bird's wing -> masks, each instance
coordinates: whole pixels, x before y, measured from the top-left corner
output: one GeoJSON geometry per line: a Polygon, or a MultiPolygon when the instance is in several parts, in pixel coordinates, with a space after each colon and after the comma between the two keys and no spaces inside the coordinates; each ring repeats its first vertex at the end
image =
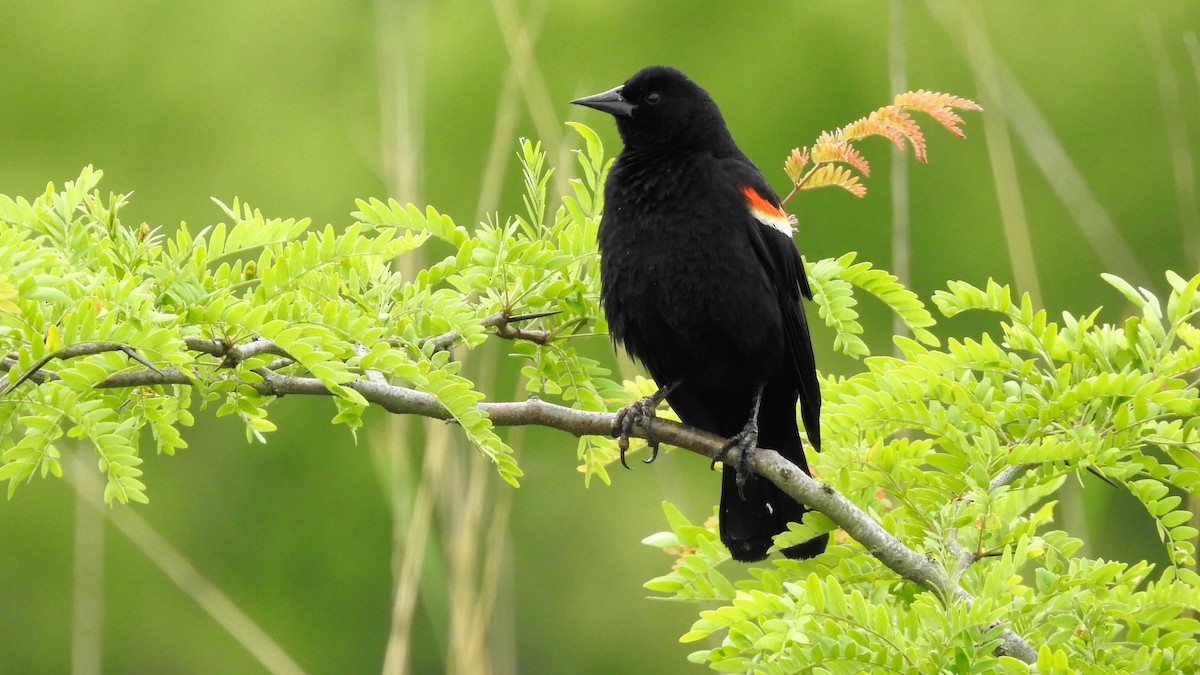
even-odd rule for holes
{"type": "Polygon", "coordinates": [[[745,202],[748,217],[745,224],[752,246],[776,288],[784,320],[785,337],[798,380],[801,411],[805,428],[814,447],[819,448],[819,414],[821,401],[814,354],[800,296],[812,300],[812,293],[799,252],[792,238],[793,227],[777,196],[759,170],[747,159],[740,158],[733,165],[740,193],[745,202]]]}

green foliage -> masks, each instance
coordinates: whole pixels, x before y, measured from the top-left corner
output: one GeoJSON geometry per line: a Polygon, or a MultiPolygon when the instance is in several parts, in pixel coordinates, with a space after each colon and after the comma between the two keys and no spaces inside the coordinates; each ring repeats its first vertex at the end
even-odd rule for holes
{"type": "MultiPolygon", "coordinates": [[[[691,656],[717,670],[775,673],[818,672],[1029,672],[1024,664],[994,656],[998,626],[1008,625],[1039,648],[1039,672],[1187,672],[1200,668],[1200,624],[1190,614],[1200,603],[1200,578],[1193,572],[1195,531],[1181,495],[1200,496],[1200,458],[1196,453],[1200,346],[1193,320],[1200,309],[1200,274],[1188,280],[1168,274],[1173,291],[1166,302],[1113,276],[1104,277],[1133,303],[1138,312],[1118,325],[1098,323],[1097,312],[1053,322],[1025,296],[1015,302],[1009,289],[990,281],[982,288],[955,281],[932,299],[946,317],[971,309],[999,315],[1001,338],[953,339],[940,351],[913,339],[896,338],[901,357],[867,357],[861,374],[824,382],[823,452],[809,459],[818,477],[845,495],[910,547],[940,564],[977,599],[970,605],[941,603],[872,560],[855,541],[842,541],[812,561],[779,560],[734,584],[719,570],[728,555],[719,545],[713,523],[696,527],[668,504],[669,531],[646,539],[678,557],[673,571],[646,584],[649,589],[673,599],[716,602],[681,640],[688,642],[720,634],[720,645],[691,656]],[[1096,472],[1135,495],[1156,523],[1171,564],[1154,582],[1149,563],[1126,564],[1078,557],[1081,542],[1053,528],[1054,494],[1070,476],[1096,472]]],[[[822,316],[842,334],[856,335],[846,301],[821,301],[822,316]]],[[[826,529],[810,515],[801,530],[779,537],[784,547],[826,529]]],[[[814,278],[829,274],[818,263],[814,278]]]]}
{"type": "MultiPolygon", "coordinates": [[[[1100,323],[1097,312],[1054,320],[1002,285],[952,282],[931,301],[945,317],[972,310],[997,316],[996,334],[939,341],[927,306],[893,277],[850,254],[807,263],[819,319],[834,332],[835,348],[863,360],[861,373],[823,380],[823,453],[810,459],[815,473],[913,549],[939,563],[976,601],[942,601],[883,567],[858,544],[838,534],[828,552],[811,561],[776,560],[739,579],[715,531],[715,518],[696,525],[668,503],[669,530],[646,539],[676,557],[672,571],[646,584],[655,594],[706,605],[683,641],[708,643],[690,657],[717,670],[759,672],[1031,672],[1033,667],[994,653],[1005,627],[1038,646],[1037,672],[1175,672],[1199,668],[1198,623],[1187,612],[1200,604],[1200,579],[1192,571],[1195,535],[1181,495],[1200,495],[1196,382],[1200,373],[1200,279],[1167,274],[1173,292],[1165,300],[1106,275],[1136,311],[1117,325],[1100,323]],[[1053,527],[1054,497],[1064,482],[1090,470],[1132,493],[1155,523],[1172,565],[1162,571],[1079,556],[1080,541],[1053,527]],[[900,356],[871,356],[856,309],[864,292],[893,311],[913,330],[913,338],[896,338],[900,356]]],[[[572,125],[583,140],[569,194],[552,202],[545,154],[537,143],[521,142],[525,189],[522,212],[464,228],[436,210],[374,199],[357,202],[354,223],[340,230],[302,220],[270,218],[238,201],[220,206],[227,221],[196,231],[183,224],[169,236],[147,225],[127,226],[118,218],[127,198],[97,191],[100,173],[93,170],[30,201],[0,197],[0,474],[10,494],[34,476],[60,476],[66,442],[92,448],[110,502],[147,501],[140,456],[146,442],[165,455],[187,447],[182,434],[197,408],[240,418],[251,442],[269,439],[274,381],[307,377],[332,397],[331,421],[356,431],[368,402],[356,386],[386,380],[434,397],[503,478],[514,485],[522,472],[478,403],[485,398],[458,354],[502,337],[521,366],[527,392],[586,410],[613,410],[655,389],[644,377],[618,385],[604,365],[586,355],[586,340],[604,340],[595,244],[607,164],[599,137],[584,125],[572,125]],[[168,382],[113,387],[113,377],[160,374],[168,382]],[[426,253],[415,274],[400,273],[395,258],[426,253]]],[[[613,438],[584,437],[578,447],[581,471],[606,483],[618,452],[613,438]]],[[[778,541],[783,547],[835,528],[815,512],[778,541]]]]}
{"type": "Polygon", "coordinates": [[[895,311],[912,331],[915,338],[926,345],[937,346],[940,341],[926,329],[935,324],[935,320],[916,295],[898,283],[896,277],[865,262],[854,263],[857,253],[850,252],[837,259],[824,259],[808,266],[810,284],[813,289],[819,316],[835,332],[834,347],[847,355],[858,358],[869,355],[869,350],[860,337],[864,329],[858,322],[857,302],[853,289],[857,287],[872,294],[895,311]]]}
{"type": "Polygon", "coordinates": [[[0,197],[0,347],[5,379],[0,391],[0,478],[8,481],[9,496],[32,475],[59,475],[62,438],[82,438],[92,447],[107,478],[107,501],[147,501],[139,455],[147,428],[158,452],[171,453],[186,446],[178,428],[192,424],[191,400],[244,421],[248,440],[265,441],[272,429],[268,374],[315,378],[335,397],[332,421],[356,430],[367,402],[350,384],[374,373],[437,398],[465,434],[495,464],[501,477],[514,485],[521,473],[510,450],[475,404],[484,398],[445,347],[476,348],[511,315],[558,312],[536,323],[548,336],[539,342],[514,340],[514,355],[526,361],[527,390],[591,409],[603,410],[625,395],[597,362],[578,353],[568,340],[596,332],[598,286],[595,243],[606,162],[598,136],[580,125],[586,148],[578,153],[581,176],[549,218],[546,159],[538,143],[521,143],[526,180],[525,213],[464,228],[433,209],[377,200],[359,201],[355,223],[339,231],[329,225],[316,231],[308,220],[269,218],[235,199],[231,206],[216,202],[229,220],[196,232],[184,223],[169,237],[148,226],[129,227],[118,220],[126,196],[102,196],[96,188],[102,174],[87,167],[79,179],[30,201],[0,197]],[[144,362],[163,372],[173,368],[186,374],[191,383],[118,388],[96,388],[114,375],[144,369],[144,362]],[[436,239],[453,248],[451,254],[406,278],[392,262],[436,239]],[[208,340],[228,350],[268,340],[275,348],[240,360],[190,348],[188,340],[208,340]],[[127,346],[135,356],[114,349],[127,346]]]}
{"type": "MultiPolygon", "coordinates": [[[[279,375],[317,378],[334,397],[333,422],[357,429],[367,402],[350,384],[372,372],[437,397],[472,442],[495,463],[502,477],[514,484],[520,473],[509,449],[475,405],[484,396],[444,349],[450,343],[472,350],[483,343],[505,316],[557,312],[537,323],[545,338],[513,340],[511,354],[521,360],[527,392],[588,410],[615,410],[654,386],[647,381],[617,384],[604,365],[580,352],[575,340],[607,333],[598,299],[596,236],[608,163],[599,137],[585,125],[570,124],[583,140],[570,190],[552,210],[547,188],[552,171],[539,144],[523,140],[520,150],[525,186],[523,213],[488,220],[469,230],[434,209],[375,199],[357,201],[356,222],[338,232],[331,225],[315,230],[309,220],[270,218],[235,199],[230,206],[214,200],[228,220],[196,232],[184,223],[170,237],[147,225],[128,227],[118,219],[127,197],[99,194],[100,172],[87,168],[79,179],[30,201],[0,198],[0,350],[6,356],[0,474],[11,492],[35,474],[60,474],[58,440],[61,435],[88,439],[109,478],[109,498],[146,500],[138,466],[142,428],[149,428],[160,453],[187,446],[177,428],[191,423],[190,397],[244,422],[248,439],[262,442],[274,428],[263,368],[279,375]],[[120,350],[66,356],[63,351],[100,341],[126,346],[155,368],[181,370],[192,383],[109,389],[94,388],[112,376],[145,366],[120,350]],[[452,253],[406,278],[391,262],[436,239],[452,253]],[[216,340],[228,351],[267,339],[276,349],[241,359],[189,349],[187,340],[216,340]]],[[[934,322],[918,298],[885,272],[847,255],[810,265],[820,316],[835,331],[838,348],[853,356],[866,356],[852,288],[864,289],[895,310],[927,345],[938,342],[925,328],[934,322]]],[[[580,471],[609,482],[607,467],[619,454],[613,439],[588,437],[579,440],[580,471]]]]}

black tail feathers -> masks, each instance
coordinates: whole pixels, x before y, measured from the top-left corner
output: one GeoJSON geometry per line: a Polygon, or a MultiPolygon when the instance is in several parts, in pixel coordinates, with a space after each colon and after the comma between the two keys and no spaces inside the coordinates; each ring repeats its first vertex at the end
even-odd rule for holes
{"type": "MultiPolygon", "coordinates": [[[[756,475],[750,476],[740,492],[736,483],[736,471],[732,466],[723,469],[722,489],[719,514],[720,537],[736,561],[751,562],[765,558],[775,535],[787,531],[789,522],[800,522],[809,509],[789,496],[767,479],[756,475]]],[[[759,446],[773,449],[811,475],[808,468],[795,418],[796,395],[793,390],[777,391],[769,387],[764,396],[759,419],[759,446]]],[[[828,534],[783,550],[783,554],[792,559],[804,559],[814,557],[824,551],[828,542],[828,534]]],[[[816,433],[817,421],[806,415],[805,424],[810,426],[810,440],[816,433]]]]}
{"type": "MultiPolygon", "coordinates": [[[[789,522],[800,522],[808,509],[793,499],[768,480],[760,476],[753,476],[745,483],[740,496],[736,483],[736,470],[730,467],[724,469],[719,516],[720,538],[736,561],[753,562],[765,558],[775,535],[787,531],[789,522]]],[[[828,543],[828,534],[783,550],[783,554],[792,559],[807,559],[823,553],[828,543]]]]}

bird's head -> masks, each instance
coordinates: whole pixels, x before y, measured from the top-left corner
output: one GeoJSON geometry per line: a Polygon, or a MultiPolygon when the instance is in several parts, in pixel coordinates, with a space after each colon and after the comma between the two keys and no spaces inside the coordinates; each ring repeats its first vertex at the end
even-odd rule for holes
{"type": "Polygon", "coordinates": [[[625,146],[640,149],[666,146],[719,151],[734,146],[717,104],[705,90],[677,69],[664,66],[651,66],[638,71],[623,84],[608,91],[574,100],[570,103],[593,108],[613,115],[625,146]]]}

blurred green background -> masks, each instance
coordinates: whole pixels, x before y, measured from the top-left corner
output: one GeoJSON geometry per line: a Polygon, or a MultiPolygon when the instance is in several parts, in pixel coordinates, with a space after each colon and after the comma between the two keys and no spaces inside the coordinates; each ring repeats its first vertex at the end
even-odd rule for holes
{"type": "MultiPolygon", "coordinates": [[[[711,91],[744,149],[781,189],[786,151],[890,101],[892,70],[903,65],[905,89],[926,88],[976,98],[988,111],[968,115],[964,142],[925,121],[931,163],[919,166],[908,155],[911,285],[925,298],[948,279],[1017,281],[1055,313],[1104,307],[1103,319],[1120,319],[1121,298],[1098,278],[1106,270],[1163,293],[1165,269],[1197,273],[1196,153],[1200,146],[1200,5],[1194,1],[1007,3],[882,2],[652,3],[630,1],[356,2],[9,2],[0,14],[0,194],[32,196],[91,164],[106,171],[105,190],[135,191],[126,222],[212,224],[222,217],[208,197],[241,198],[269,214],[346,225],[356,197],[387,196],[433,205],[466,225],[492,210],[508,214],[520,206],[517,137],[542,138],[556,158],[572,139],[562,122],[579,119],[598,128],[614,153],[619,145],[610,121],[566,101],[615,86],[644,64],[680,66],[711,91]],[[1034,256],[1011,253],[1026,230],[1034,256]]],[[[34,481],[0,508],[0,673],[52,673],[97,666],[114,673],[255,673],[266,669],[238,639],[263,644],[247,629],[224,630],[201,606],[218,588],[299,667],[312,673],[379,672],[388,650],[394,579],[414,541],[414,485],[430,485],[432,533],[423,551],[408,648],[411,672],[472,671],[543,673],[686,672],[688,647],[677,643],[700,608],[647,600],[642,582],[665,571],[671,560],[638,541],[663,527],[661,498],[702,520],[716,503],[717,479],[697,457],[670,453],[653,466],[613,471],[614,485],[584,488],[570,436],[541,431],[514,432],[525,476],[519,491],[507,487],[445,427],[409,427],[376,413],[358,442],[326,422],[335,413],[330,402],[287,399],[273,407],[280,429],[266,446],[248,444],[236,422],[202,413],[177,457],[148,457],[149,505],[94,511],[66,481],[34,481]],[[143,553],[115,522],[170,542],[186,566],[143,553]],[[471,651],[479,626],[487,626],[489,652],[471,651]],[[72,600],[76,588],[102,595],[72,600]],[[214,584],[197,586],[189,568],[214,584]]],[[[802,223],[798,241],[809,260],[854,251],[884,268],[892,268],[893,162],[885,141],[862,145],[874,168],[865,201],[829,189],[791,202],[802,223]]],[[[1059,516],[1100,557],[1163,560],[1153,528],[1136,505],[1102,484],[1085,483],[1059,516]]],[[[519,391],[500,344],[467,363],[500,400],[519,391]]],[[[869,306],[863,318],[873,350],[888,350],[891,317],[869,306]]],[[[829,336],[817,329],[819,361],[827,372],[852,372],[859,364],[829,354],[829,336]]],[[[942,334],[970,334],[995,327],[966,317],[940,324],[942,334]]],[[[609,358],[608,341],[598,337],[588,348],[609,358]]]]}

